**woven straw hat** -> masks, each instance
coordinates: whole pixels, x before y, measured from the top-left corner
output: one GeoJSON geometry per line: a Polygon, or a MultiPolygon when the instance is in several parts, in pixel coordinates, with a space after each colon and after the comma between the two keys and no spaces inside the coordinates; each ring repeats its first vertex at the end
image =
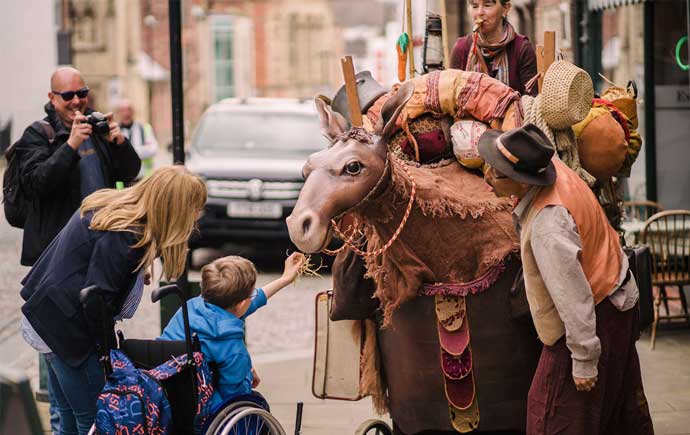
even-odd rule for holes
{"type": "Polygon", "coordinates": [[[558,130],[564,129],[585,119],[592,106],[592,99],[594,95],[592,80],[588,73],[569,62],[561,60],[553,63],[545,73],[541,95],[542,115],[549,127],[558,130]]]}

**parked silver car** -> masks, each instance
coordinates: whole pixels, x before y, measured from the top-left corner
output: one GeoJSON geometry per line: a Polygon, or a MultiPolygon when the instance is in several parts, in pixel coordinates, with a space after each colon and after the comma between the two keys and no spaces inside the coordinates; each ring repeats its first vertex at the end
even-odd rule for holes
{"type": "Polygon", "coordinates": [[[320,131],[318,118],[312,101],[285,99],[251,98],[247,99],[227,99],[213,105],[204,113],[195,132],[186,165],[205,180],[208,191],[208,204],[199,224],[200,235],[192,240],[191,247],[217,247],[227,242],[278,240],[288,240],[285,218],[291,213],[303,183],[301,169],[310,154],[326,147],[327,143],[320,131]]]}

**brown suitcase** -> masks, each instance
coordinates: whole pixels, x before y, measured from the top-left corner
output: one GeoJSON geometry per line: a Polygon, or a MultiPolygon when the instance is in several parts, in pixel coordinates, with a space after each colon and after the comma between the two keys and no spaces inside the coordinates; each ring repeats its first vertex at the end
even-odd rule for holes
{"type": "Polygon", "coordinates": [[[361,357],[365,339],[363,320],[342,320],[334,321],[330,319],[330,312],[333,300],[331,291],[317,293],[315,303],[316,314],[315,319],[315,340],[312,385],[312,392],[315,397],[322,399],[331,399],[357,401],[363,397],[360,386],[361,374],[361,357]]]}

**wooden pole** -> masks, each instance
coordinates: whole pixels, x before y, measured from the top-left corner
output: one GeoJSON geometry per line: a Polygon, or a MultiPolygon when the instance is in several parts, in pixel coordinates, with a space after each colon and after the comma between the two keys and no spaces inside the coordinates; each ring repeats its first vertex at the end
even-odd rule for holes
{"type": "Polygon", "coordinates": [[[543,85],[543,79],[545,71],[544,64],[544,46],[539,44],[536,45],[536,49],[537,71],[539,75],[538,82],[538,92],[541,93],[543,85]]]}
{"type": "Polygon", "coordinates": [[[536,45],[537,69],[540,74],[538,82],[538,88],[540,94],[542,90],[544,76],[549,67],[554,63],[556,50],[555,49],[555,31],[544,31],[544,41],[543,45],[536,45]]]}
{"type": "Polygon", "coordinates": [[[409,71],[409,75],[411,79],[415,77],[414,50],[413,36],[412,19],[412,10],[411,6],[412,2],[411,0],[406,0],[406,11],[407,31],[409,38],[408,51],[409,71]]]}
{"type": "Polygon", "coordinates": [[[544,31],[544,53],[545,71],[549,70],[548,69],[555,60],[556,52],[556,44],[555,31],[544,31]]]}
{"type": "Polygon", "coordinates": [[[362,127],[363,122],[355,78],[354,69],[351,56],[347,56],[341,59],[341,63],[348,101],[348,105],[350,110],[350,114],[351,122],[353,127],[362,127]]]}
{"type": "Polygon", "coordinates": [[[448,38],[447,15],[446,0],[440,0],[441,6],[442,33],[442,39],[444,54],[444,58],[443,65],[444,69],[450,68],[450,60],[448,38]]]}

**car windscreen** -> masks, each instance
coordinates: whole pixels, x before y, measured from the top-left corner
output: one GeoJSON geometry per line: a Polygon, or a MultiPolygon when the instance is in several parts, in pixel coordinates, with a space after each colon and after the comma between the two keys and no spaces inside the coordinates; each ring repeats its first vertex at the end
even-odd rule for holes
{"type": "Polygon", "coordinates": [[[314,114],[277,112],[239,112],[229,111],[207,113],[203,118],[195,135],[193,146],[200,152],[204,154],[249,154],[253,155],[264,154],[268,152],[301,156],[305,156],[327,147],[327,141],[320,132],[318,117],[314,114]]]}

